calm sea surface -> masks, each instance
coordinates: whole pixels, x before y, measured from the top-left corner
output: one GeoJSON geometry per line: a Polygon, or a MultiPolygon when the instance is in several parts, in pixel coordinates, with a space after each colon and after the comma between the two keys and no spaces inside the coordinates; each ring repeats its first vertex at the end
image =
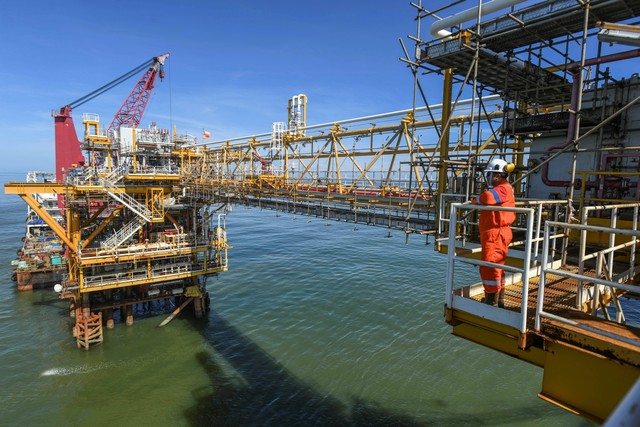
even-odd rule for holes
{"type": "MultiPolygon", "coordinates": [[[[10,278],[11,264],[24,231],[26,206],[17,196],[0,196],[0,426],[214,426],[218,425],[323,426],[481,425],[574,426],[591,424],[539,399],[543,370],[453,336],[443,317],[445,258],[415,235],[405,244],[404,234],[380,228],[326,220],[257,209],[235,208],[227,219],[230,271],[208,281],[212,309],[204,321],[195,321],[183,313],[162,329],[156,327],[166,316],[139,317],[131,328],[121,324],[105,332],[105,343],[87,352],[76,349],[66,304],[52,291],[17,292],[10,278]]],[[[475,280],[476,271],[471,271],[468,280],[475,280]]],[[[23,180],[25,175],[5,179],[23,180]]]]}

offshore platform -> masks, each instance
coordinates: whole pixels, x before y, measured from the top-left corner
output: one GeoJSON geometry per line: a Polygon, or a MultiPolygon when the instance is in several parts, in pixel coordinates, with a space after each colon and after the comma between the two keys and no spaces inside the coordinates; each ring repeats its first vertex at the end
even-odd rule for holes
{"type": "MultiPolygon", "coordinates": [[[[86,348],[102,339],[99,329],[117,307],[129,322],[128,306],[149,301],[178,297],[182,306],[194,300],[197,314],[206,309],[206,277],[226,270],[225,205],[240,204],[386,227],[432,243],[448,262],[444,316],[456,335],[543,368],[541,398],[597,422],[621,414],[614,411],[620,402],[637,402],[640,391],[640,321],[637,316],[640,278],[638,228],[640,201],[640,77],[638,73],[640,0],[552,0],[536,3],[519,0],[496,0],[469,6],[460,0],[435,11],[413,2],[418,24],[411,55],[401,40],[405,61],[414,78],[415,102],[411,109],[315,125],[307,124],[307,97],[301,93],[289,99],[287,121],[273,123],[271,133],[203,143],[170,131],[137,128],[145,103],[126,102],[104,133],[96,116],[85,116],[85,142],[76,141],[69,112],[85,100],[63,107],[56,114],[57,179],[55,183],[5,184],[5,192],[20,195],[68,247],[68,273],[60,286],[61,296],[72,302],[78,346],[86,348]],[[506,307],[483,304],[481,283],[463,284],[455,279],[459,269],[491,264],[480,260],[478,217],[480,207],[466,203],[484,188],[481,171],[495,157],[515,164],[511,180],[517,195],[517,207],[509,208],[517,214],[507,265],[506,307]],[[63,224],[48,217],[33,193],[55,193],[65,213],[63,224]],[[435,101],[426,97],[423,82],[443,89],[435,101]]],[[[165,57],[154,58],[130,98],[148,93],[165,57]]]]}
{"type": "MultiPolygon", "coordinates": [[[[227,248],[224,211],[215,202],[212,192],[195,191],[190,181],[201,172],[194,169],[199,153],[194,137],[156,128],[154,124],[146,128],[138,128],[157,76],[163,77],[163,65],[169,53],[153,58],[118,79],[54,112],[56,149],[56,178],[5,184],[5,192],[19,195],[30,206],[30,211],[54,233],[65,248],[66,271],[55,287],[61,298],[70,300],[70,313],[76,319],[73,331],[78,347],[86,349],[103,341],[103,324],[112,329],[115,324],[114,312],[119,313],[119,320],[129,325],[133,323],[133,307],[168,300],[178,305],[173,316],[191,303],[198,319],[208,308],[207,277],[227,270],[227,248]],[[102,127],[96,114],[83,114],[84,140],[79,142],[71,114],[72,110],[143,70],[145,71],[107,128],[102,127]]],[[[35,246],[32,259],[50,256],[49,247],[35,246]]],[[[48,264],[42,268],[34,266],[28,276],[50,275],[48,264]]],[[[45,233],[31,233],[28,228],[26,237],[31,241],[45,233]]]]}

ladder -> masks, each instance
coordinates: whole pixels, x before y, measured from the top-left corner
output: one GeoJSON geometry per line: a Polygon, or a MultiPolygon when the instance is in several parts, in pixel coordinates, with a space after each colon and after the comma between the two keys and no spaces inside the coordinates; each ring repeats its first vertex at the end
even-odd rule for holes
{"type": "Polygon", "coordinates": [[[122,244],[134,234],[145,224],[145,220],[140,217],[136,217],[122,228],[105,240],[102,244],[104,248],[110,250],[114,250],[122,244]]]}
{"type": "Polygon", "coordinates": [[[146,223],[152,221],[152,212],[143,204],[139,202],[133,197],[126,193],[124,189],[118,186],[118,182],[122,180],[128,170],[128,165],[124,163],[115,168],[101,179],[100,183],[108,195],[128,208],[138,216],[136,217],[115,233],[104,241],[101,245],[106,249],[113,250],[120,246],[132,236],[146,223]]]}
{"type": "Polygon", "coordinates": [[[103,177],[100,183],[102,185],[109,196],[121,203],[147,222],[151,222],[152,218],[152,212],[145,205],[140,203],[127,193],[117,184],[124,176],[128,169],[128,164],[123,164],[114,169],[111,173],[103,177]]]}

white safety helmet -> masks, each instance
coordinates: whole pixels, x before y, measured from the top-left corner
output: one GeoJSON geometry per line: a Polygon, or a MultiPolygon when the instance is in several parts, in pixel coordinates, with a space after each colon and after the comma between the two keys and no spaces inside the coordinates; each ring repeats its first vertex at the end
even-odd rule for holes
{"type": "Polygon", "coordinates": [[[514,164],[508,163],[504,160],[497,158],[495,158],[488,162],[484,172],[486,176],[490,173],[502,173],[504,177],[514,170],[514,164]]]}

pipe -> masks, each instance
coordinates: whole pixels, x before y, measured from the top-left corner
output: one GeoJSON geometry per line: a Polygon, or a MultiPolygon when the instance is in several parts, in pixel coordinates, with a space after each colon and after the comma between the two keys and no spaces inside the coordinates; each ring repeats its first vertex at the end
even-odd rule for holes
{"type": "MultiPolygon", "coordinates": [[[[576,116],[577,116],[576,112],[578,107],[577,102],[579,91],[581,90],[580,83],[581,81],[579,72],[575,68],[571,70],[572,72],[572,78],[573,80],[570,104],[570,110],[569,121],[566,140],[564,144],[552,146],[547,149],[545,153],[550,153],[554,151],[562,151],[573,142],[577,123],[576,116]]],[[[572,183],[567,180],[552,180],[548,178],[549,162],[546,162],[543,167],[541,178],[544,184],[551,187],[563,187],[568,186],[572,183]]],[[[581,184],[580,180],[575,181],[575,187],[579,188],[581,184]]]]}
{"type": "MultiPolygon", "coordinates": [[[[324,128],[337,124],[341,125],[355,123],[392,117],[401,115],[405,115],[411,112],[420,113],[427,111],[427,107],[412,108],[385,113],[349,119],[314,125],[304,127],[305,131],[324,128]]],[[[209,141],[205,143],[194,144],[194,146],[210,146],[214,144],[222,144],[228,142],[242,141],[253,138],[272,137],[272,132],[255,135],[252,135],[213,141],[209,141]]],[[[500,95],[491,95],[483,98],[484,103],[502,99],[500,95]]],[[[464,106],[472,103],[474,99],[466,99],[458,102],[457,106],[464,106]]],[[[442,109],[443,104],[437,104],[430,107],[433,110],[438,110],[442,109]]]]}
{"type": "MultiPolygon", "coordinates": [[[[590,66],[597,65],[623,60],[635,58],[640,56],[640,49],[634,49],[604,56],[600,56],[589,59],[584,61],[584,66],[590,66]]],[[[549,71],[559,71],[565,69],[569,70],[573,70],[578,69],[581,65],[580,61],[576,61],[560,67],[555,67],[551,69],[546,69],[549,71]]]]}
{"type": "MultiPolygon", "coordinates": [[[[573,62],[568,69],[572,75],[573,81],[570,105],[569,126],[568,124],[567,138],[564,144],[550,147],[545,151],[549,154],[554,151],[563,151],[565,148],[573,143],[577,124],[577,114],[573,113],[578,111],[579,106],[577,102],[581,91],[580,67],[581,63],[573,62]]],[[[633,50],[596,58],[592,58],[584,61],[584,66],[607,63],[632,58],[639,55],[640,50],[633,50]]],[[[552,187],[566,187],[572,183],[567,180],[551,180],[548,175],[549,167],[549,162],[546,162],[543,166],[541,179],[545,185],[552,187]]],[[[588,182],[586,184],[587,188],[592,188],[598,185],[595,181],[588,182]]],[[[579,179],[574,182],[574,188],[580,188],[581,184],[581,180],[579,179]]]]}
{"type": "MultiPolygon", "coordinates": [[[[460,12],[440,20],[431,25],[430,30],[430,34],[435,38],[439,38],[449,36],[451,33],[444,28],[450,28],[456,25],[464,23],[473,19],[477,18],[479,6],[474,7],[460,12]]],[[[494,0],[481,5],[481,16],[506,8],[513,6],[527,0],[494,0]]]]}

